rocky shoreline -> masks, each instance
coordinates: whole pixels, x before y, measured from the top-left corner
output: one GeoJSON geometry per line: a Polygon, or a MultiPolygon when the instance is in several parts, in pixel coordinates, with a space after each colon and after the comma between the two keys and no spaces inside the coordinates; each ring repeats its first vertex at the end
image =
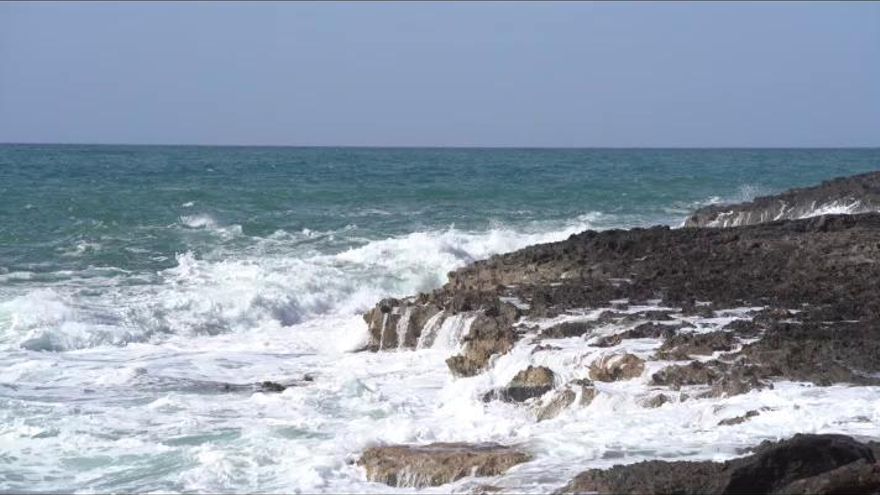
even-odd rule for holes
{"type": "MultiPolygon", "coordinates": [[[[602,392],[600,384],[640,380],[648,390],[639,399],[645,408],[662,407],[665,403],[733,396],[771,388],[780,381],[803,382],[822,387],[833,385],[880,386],[880,212],[880,172],[836,180],[739,205],[704,208],[687,219],[684,228],[657,227],[580,233],[560,242],[537,245],[474,263],[449,274],[449,283],[436,291],[404,299],[385,299],[364,316],[371,337],[363,350],[375,352],[432,347],[442,342],[459,351],[445,362],[453,376],[464,379],[486,373],[505,354],[527,345],[536,362],[516,374],[506,385],[484,391],[481,400],[510,402],[534,411],[535,421],[550,420],[569,408],[586,408],[602,392]],[[540,354],[568,353],[567,367],[540,365],[540,354]],[[842,204],[852,213],[813,216],[842,204]]],[[[880,467],[872,446],[844,436],[804,435],[757,447],[755,453],[723,463],[657,460],[583,472],[572,480],[560,479],[561,492],[641,493],[880,493],[880,467]]],[[[423,446],[391,445],[371,447],[359,459],[369,479],[397,486],[440,485],[467,476],[498,475],[532,457],[523,447],[474,444],[440,444],[423,446]]],[[[758,409],[719,422],[718,428],[739,424],[762,414],[758,409]]]]}

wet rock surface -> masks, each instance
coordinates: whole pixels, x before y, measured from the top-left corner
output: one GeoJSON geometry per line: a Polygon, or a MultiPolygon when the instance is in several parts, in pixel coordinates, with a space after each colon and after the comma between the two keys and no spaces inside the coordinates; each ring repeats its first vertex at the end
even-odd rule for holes
{"type": "Polygon", "coordinates": [[[519,372],[511,381],[507,386],[499,390],[490,392],[484,396],[484,401],[498,399],[509,402],[523,402],[529,399],[542,396],[553,388],[554,378],[554,373],[549,368],[541,366],[541,367],[530,366],[519,372]]]}
{"type": "Polygon", "coordinates": [[[630,329],[592,340],[593,345],[611,347],[634,338],[659,338],[666,341],[657,358],[679,360],[731,351],[744,343],[739,362],[763,368],[762,375],[821,384],[875,382],[880,363],[880,301],[875,295],[880,269],[880,213],[836,215],[730,228],[670,229],[666,227],[581,233],[560,242],[534,246],[478,262],[451,273],[449,283],[437,291],[406,300],[384,300],[365,316],[371,330],[370,350],[415,346],[429,322],[466,314],[474,319],[462,338],[462,351],[446,361],[453,375],[464,378],[484,371],[494,357],[508,352],[522,335],[515,326],[520,317],[541,318],[576,309],[610,307],[613,300],[629,300],[628,307],[653,299],[678,311],[633,312],[609,311],[590,321],[563,322],[538,332],[541,338],[589,337],[600,325],[613,324],[630,329]],[[759,307],[752,320],[733,321],[723,332],[705,336],[680,330],[692,324],[685,319],[715,317],[726,308],[759,307]],[[514,298],[525,303],[520,308],[501,299],[514,298]]]}
{"type": "Polygon", "coordinates": [[[560,389],[551,394],[544,396],[543,402],[538,404],[536,410],[536,421],[542,421],[551,419],[559,415],[562,411],[576,403],[580,407],[588,406],[598,396],[598,391],[590,380],[586,379],[577,379],[570,382],[560,389]]]}
{"type": "Polygon", "coordinates": [[[823,210],[844,210],[849,213],[862,213],[880,210],[880,171],[849,177],[839,178],[824,182],[817,186],[790,190],[781,194],[757,198],[750,202],[733,205],[714,205],[701,208],[688,217],[684,223],[685,227],[728,227],[754,224],[777,220],[801,218],[814,215],[823,210]]]}
{"type": "Polygon", "coordinates": [[[442,485],[467,476],[493,476],[501,474],[516,465],[530,460],[530,455],[516,448],[492,443],[475,444],[461,443],[435,443],[426,445],[393,445],[372,447],[364,451],[357,463],[365,469],[369,480],[384,483],[391,486],[417,488],[442,485]]]}
{"type": "Polygon", "coordinates": [[[874,493],[880,489],[880,471],[873,453],[868,446],[844,435],[796,435],[790,439],[777,442],[765,442],[751,455],[722,463],[706,461],[697,462],[679,461],[675,462],[649,461],[628,465],[618,465],[606,470],[591,469],[578,475],[561,489],[559,493],[576,493],[597,492],[601,494],[745,494],[768,493],[874,493]]]}
{"type": "Polygon", "coordinates": [[[482,371],[486,367],[493,356],[505,353],[511,349],[520,336],[513,330],[513,325],[519,313],[510,305],[503,305],[501,311],[490,311],[485,314],[480,314],[471,325],[469,331],[463,338],[464,345],[463,350],[460,354],[450,357],[446,362],[453,375],[461,377],[472,376],[482,371]]]}
{"type": "Polygon", "coordinates": [[[651,384],[659,386],[665,386],[677,391],[686,386],[703,385],[707,388],[699,393],[698,397],[715,397],[730,396],[748,392],[754,389],[773,387],[768,378],[771,371],[759,366],[737,363],[733,364],[717,360],[706,361],[694,361],[684,365],[672,365],[660,370],[652,375],[651,384]]]}
{"type": "MultiPolygon", "coordinates": [[[[802,214],[790,205],[828,194],[857,192],[864,205],[880,196],[879,172],[804,191],[791,191],[780,220],[768,221],[768,215],[780,216],[779,199],[761,198],[738,209],[741,226],[672,229],[664,227],[582,232],[560,242],[537,245],[474,263],[449,274],[449,282],[439,290],[405,299],[385,299],[364,316],[371,333],[366,349],[374,351],[432,346],[440,327],[452,321],[465,322],[456,337],[461,346],[445,361],[453,376],[464,379],[491,370],[498,358],[517,347],[513,357],[527,356],[531,364],[502,389],[478,391],[484,399],[518,403],[534,412],[536,421],[552,420],[569,408],[589,406],[599,393],[591,379],[610,389],[646,386],[635,398],[636,404],[650,409],[684,401],[729,397],[757,390],[770,390],[777,381],[809,382],[822,387],[835,384],[880,385],[880,213],[785,219],[802,214]],[[541,362],[571,367],[557,376],[541,362]],[[590,377],[565,382],[559,376],[590,377]],[[634,384],[612,383],[638,379],[634,384]]],[[[846,437],[807,435],[759,447],[751,456],[726,463],[653,461],[584,472],[565,489],[621,493],[875,493],[876,465],[859,444],[846,437]],[[816,457],[798,457],[798,448],[818,453],[816,457]]],[[[760,414],[758,409],[715,422],[726,432],[760,414]]],[[[728,216],[711,208],[696,213],[691,224],[704,226],[728,216]]]]}
{"type": "Polygon", "coordinates": [[[589,373],[591,379],[597,381],[610,382],[635,378],[641,375],[645,368],[645,360],[632,354],[614,354],[602,357],[591,365],[589,373]]]}
{"type": "Polygon", "coordinates": [[[681,333],[667,337],[657,352],[659,359],[682,360],[689,360],[691,355],[711,355],[716,352],[732,350],[737,343],[737,339],[734,333],[726,332],[712,332],[708,333],[685,334],[681,333]]]}

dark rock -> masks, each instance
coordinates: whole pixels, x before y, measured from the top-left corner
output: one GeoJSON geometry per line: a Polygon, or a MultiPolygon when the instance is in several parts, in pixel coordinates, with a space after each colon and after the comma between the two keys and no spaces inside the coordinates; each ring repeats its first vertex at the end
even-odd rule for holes
{"type": "Polygon", "coordinates": [[[797,480],[775,491],[776,494],[785,495],[873,495],[880,493],[880,466],[862,459],[829,471],[807,478],[797,480]]]}
{"type": "Polygon", "coordinates": [[[743,415],[732,418],[721,420],[718,424],[718,426],[728,426],[740,424],[744,423],[750,419],[759,415],[759,411],[755,410],[750,410],[743,415]]]}
{"type": "Polygon", "coordinates": [[[283,392],[288,387],[276,382],[268,381],[264,381],[259,384],[259,390],[263,392],[283,392]]]}
{"type": "Polygon", "coordinates": [[[517,312],[507,312],[491,316],[484,314],[477,316],[464,339],[464,346],[461,354],[453,356],[446,360],[447,365],[455,376],[463,377],[474,376],[486,367],[491,357],[505,353],[510,350],[519,338],[512,325],[517,317],[517,312]]]}
{"type": "Polygon", "coordinates": [[[435,443],[426,445],[393,445],[373,447],[366,449],[358,461],[358,465],[363,466],[370,481],[381,482],[391,486],[419,488],[429,486],[437,486],[451,482],[467,476],[495,476],[503,473],[513,466],[530,460],[530,455],[515,448],[492,443],[480,444],[454,443],[435,443]]]}
{"type": "Polygon", "coordinates": [[[644,370],[645,366],[645,361],[641,358],[632,354],[613,354],[602,357],[594,362],[590,367],[590,378],[597,381],[607,382],[631,379],[640,376],[644,370]]]}
{"type": "Polygon", "coordinates": [[[834,309],[837,319],[856,319],[869,315],[880,315],[880,302],[868,296],[873,290],[873,282],[880,274],[880,248],[875,241],[880,229],[880,214],[868,213],[859,215],[829,215],[819,225],[816,219],[791,220],[727,229],[670,229],[666,227],[581,233],[561,242],[532,246],[516,252],[480,261],[454,272],[443,292],[453,292],[459,289],[496,291],[498,285],[516,285],[520,299],[531,302],[530,316],[541,316],[575,308],[607,306],[611,300],[628,298],[632,300],[659,298],[669,304],[704,313],[727,307],[762,306],[795,308],[807,303],[812,311],[826,306],[834,309]],[[697,306],[694,301],[712,301],[712,307],[697,306]]]}
{"type": "Polygon", "coordinates": [[[735,320],[723,327],[722,331],[728,332],[741,338],[749,339],[759,337],[764,332],[765,328],[757,324],[753,321],[747,320],[735,320]]]}
{"type": "Polygon", "coordinates": [[[776,491],[797,480],[813,477],[860,460],[874,463],[875,459],[869,447],[844,435],[803,435],[799,434],[787,440],[775,443],[767,442],[758,447],[754,455],[729,462],[727,469],[729,476],[724,493],[729,494],[768,493],[776,491]]]}
{"type": "Polygon", "coordinates": [[[823,208],[849,206],[850,213],[860,213],[872,211],[880,211],[880,171],[849,177],[839,178],[824,182],[818,186],[790,190],[778,195],[757,198],[750,202],[734,205],[712,205],[699,209],[685,220],[685,227],[726,227],[747,225],[785,219],[796,219],[812,215],[823,208]]]}
{"type": "Polygon", "coordinates": [[[877,374],[880,370],[880,321],[863,322],[827,322],[773,323],[760,340],[744,347],[741,354],[753,362],[763,365],[772,375],[796,381],[808,381],[821,385],[844,382],[866,385],[880,384],[877,374]]]}
{"type": "Polygon", "coordinates": [[[556,493],[576,493],[623,494],[661,494],[700,495],[720,492],[718,486],[723,467],[718,463],[711,462],[663,461],[646,461],[629,465],[618,465],[606,470],[593,469],[580,473],[556,493]]]}
{"type": "Polygon", "coordinates": [[[550,369],[542,366],[538,367],[530,366],[521,371],[511,380],[507,386],[499,390],[490,392],[484,396],[484,401],[495,399],[499,399],[508,402],[523,402],[528,399],[542,396],[553,388],[554,374],[550,369]]]}
{"type": "Polygon", "coordinates": [[[657,372],[652,375],[652,384],[658,386],[666,386],[678,391],[682,386],[699,385],[709,385],[709,390],[701,396],[706,397],[714,397],[738,395],[755,389],[773,386],[765,379],[769,376],[767,371],[761,367],[743,363],[731,364],[716,360],[705,362],[694,361],[685,365],[675,365],[667,367],[657,372]]]}
{"type": "Polygon", "coordinates": [[[676,461],[650,461],[627,465],[618,465],[606,470],[591,469],[578,475],[560,490],[561,493],[597,492],[601,494],[720,494],[807,493],[872,493],[879,488],[874,455],[867,446],[843,435],[795,435],[793,438],[775,443],[765,442],[751,455],[724,463],[676,461]]]}
{"type": "Polygon", "coordinates": [[[481,495],[503,491],[504,488],[493,485],[481,484],[477,486],[470,492],[468,492],[474,495],[481,495]]]}
{"type": "Polygon", "coordinates": [[[558,350],[562,349],[560,347],[547,344],[541,344],[536,346],[532,349],[531,354],[534,354],[538,352],[551,351],[558,350]]]}
{"type": "Polygon", "coordinates": [[[672,401],[667,395],[661,393],[653,396],[645,401],[643,404],[646,407],[652,408],[656,408],[660,407],[664,404],[672,401]]]}
{"type": "Polygon", "coordinates": [[[689,298],[681,303],[681,314],[684,316],[695,316],[703,318],[711,318],[715,316],[715,313],[711,304],[696,304],[692,298],[689,298]]]}
{"type": "Polygon", "coordinates": [[[626,331],[597,339],[592,345],[596,347],[611,347],[619,344],[626,339],[655,338],[660,338],[667,339],[672,337],[679,329],[689,326],[685,324],[679,325],[660,324],[651,322],[646,322],[626,331]]]}
{"type": "Polygon", "coordinates": [[[680,360],[688,360],[690,355],[710,355],[719,351],[729,351],[736,345],[737,340],[733,333],[721,331],[706,333],[680,333],[668,337],[658,350],[657,355],[659,359],[680,360]]]}
{"type": "Polygon", "coordinates": [[[540,337],[545,338],[564,338],[580,336],[592,331],[592,330],[601,325],[601,323],[597,321],[575,321],[573,322],[565,322],[543,329],[540,334],[540,337]]]}
{"type": "Polygon", "coordinates": [[[565,388],[554,395],[546,404],[539,408],[536,417],[537,421],[541,421],[554,418],[564,409],[568,407],[576,401],[576,394],[571,388],[565,388]]]}
{"type": "Polygon", "coordinates": [[[577,400],[581,407],[587,406],[594,400],[598,393],[592,381],[585,379],[578,379],[572,381],[538,407],[537,420],[541,421],[555,417],[564,409],[570,406],[577,400]]]}
{"type": "Polygon", "coordinates": [[[381,301],[373,309],[366,313],[363,317],[368,326],[370,338],[365,350],[375,351],[402,348],[415,348],[426,322],[443,309],[432,303],[421,304],[390,298],[381,301]]]}

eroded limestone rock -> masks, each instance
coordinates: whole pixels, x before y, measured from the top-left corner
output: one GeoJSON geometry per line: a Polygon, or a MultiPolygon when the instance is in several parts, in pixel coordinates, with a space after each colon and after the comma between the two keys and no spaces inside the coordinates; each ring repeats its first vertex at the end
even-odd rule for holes
{"type": "Polygon", "coordinates": [[[492,443],[473,444],[465,443],[434,443],[426,445],[391,445],[371,447],[364,451],[357,464],[365,468],[369,480],[384,483],[391,486],[417,488],[442,485],[467,476],[494,476],[504,473],[513,466],[530,460],[530,455],[516,448],[492,443]]]}

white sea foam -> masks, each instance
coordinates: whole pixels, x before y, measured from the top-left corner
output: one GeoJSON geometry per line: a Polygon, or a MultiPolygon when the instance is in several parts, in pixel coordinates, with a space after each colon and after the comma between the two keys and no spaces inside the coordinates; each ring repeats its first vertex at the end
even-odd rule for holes
{"type": "MultiPolygon", "coordinates": [[[[469,232],[451,228],[440,231],[418,232],[399,237],[364,242],[339,253],[329,255],[296,248],[279,248],[294,239],[277,233],[257,242],[251,251],[219,251],[202,256],[190,251],[176,255],[176,266],[156,274],[156,283],[146,285],[116,286],[96,296],[83,297],[81,290],[60,286],[47,291],[41,288],[0,302],[0,344],[43,350],[62,350],[163,339],[171,335],[211,335],[249,331],[264,325],[290,326],[323,315],[350,315],[363,313],[383,297],[408,295],[435,288],[443,284],[449,271],[476,260],[536,243],[562,239],[590,227],[591,216],[587,215],[566,224],[536,226],[526,232],[500,226],[484,232],[469,232]]],[[[181,216],[181,222],[189,227],[229,232],[208,215],[181,216]]],[[[304,230],[303,235],[327,237],[333,233],[304,230]]],[[[101,271],[90,276],[89,284],[102,284],[101,271]]],[[[340,233],[350,232],[354,226],[346,226],[340,233]]],[[[10,279],[24,274],[3,274],[10,279]]],[[[78,274],[67,273],[68,282],[78,274]]],[[[116,270],[106,275],[119,275],[116,270]]]]}
{"type": "MultiPolygon", "coordinates": [[[[762,440],[811,431],[874,435],[880,416],[880,389],[873,387],[816,387],[795,383],[779,383],[772,389],[729,398],[673,402],[651,410],[639,403],[652,390],[644,378],[599,386],[601,394],[589,407],[571,407],[554,419],[537,423],[530,408],[479,400],[486,391],[504,384],[528,364],[550,366],[561,382],[585,376],[590,363],[606,353],[626,351],[648,356],[660,343],[651,339],[629,340],[614,350],[590,348],[579,338],[552,340],[560,350],[532,353],[535,343],[526,337],[481,376],[453,379],[444,361],[457,350],[473,316],[437,317],[428,330],[433,342],[408,352],[353,353],[368,337],[361,313],[382,297],[407,295],[443,283],[446,273],[470,261],[535,243],[562,239],[591,225],[589,216],[571,223],[523,232],[501,227],[487,232],[465,232],[453,228],[366,242],[336,254],[317,254],[302,245],[287,251],[279,248],[298,239],[274,234],[251,250],[180,253],[173,268],[151,275],[150,283],[122,284],[120,272],[93,274],[79,285],[28,290],[0,301],[0,345],[5,363],[0,369],[0,461],[0,490],[127,492],[412,492],[366,481],[362,470],[351,462],[364,447],[380,442],[489,441],[522,445],[536,457],[499,478],[462,480],[447,486],[424,489],[425,493],[467,492],[478,483],[496,484],[514,492],[547,493],[583,469],[650,458],[725,459],[762,440]],[[223,393],[222,385],[301,379],[307,373],[315,380],[274,395],[245,390],[223,393]],[[762,407],[770,408],[746,423],[718,429],[717,422],[762,407]]],[[[698,331],[709,331],[741,315],[734,312],[716,320],[696,320],[698,331]]],[[[598,310],[534,323],[542,327],[568,319],[595,319],[598,310]]],[[[623,330],[609,325],[606,334],[623,330]]]]}

